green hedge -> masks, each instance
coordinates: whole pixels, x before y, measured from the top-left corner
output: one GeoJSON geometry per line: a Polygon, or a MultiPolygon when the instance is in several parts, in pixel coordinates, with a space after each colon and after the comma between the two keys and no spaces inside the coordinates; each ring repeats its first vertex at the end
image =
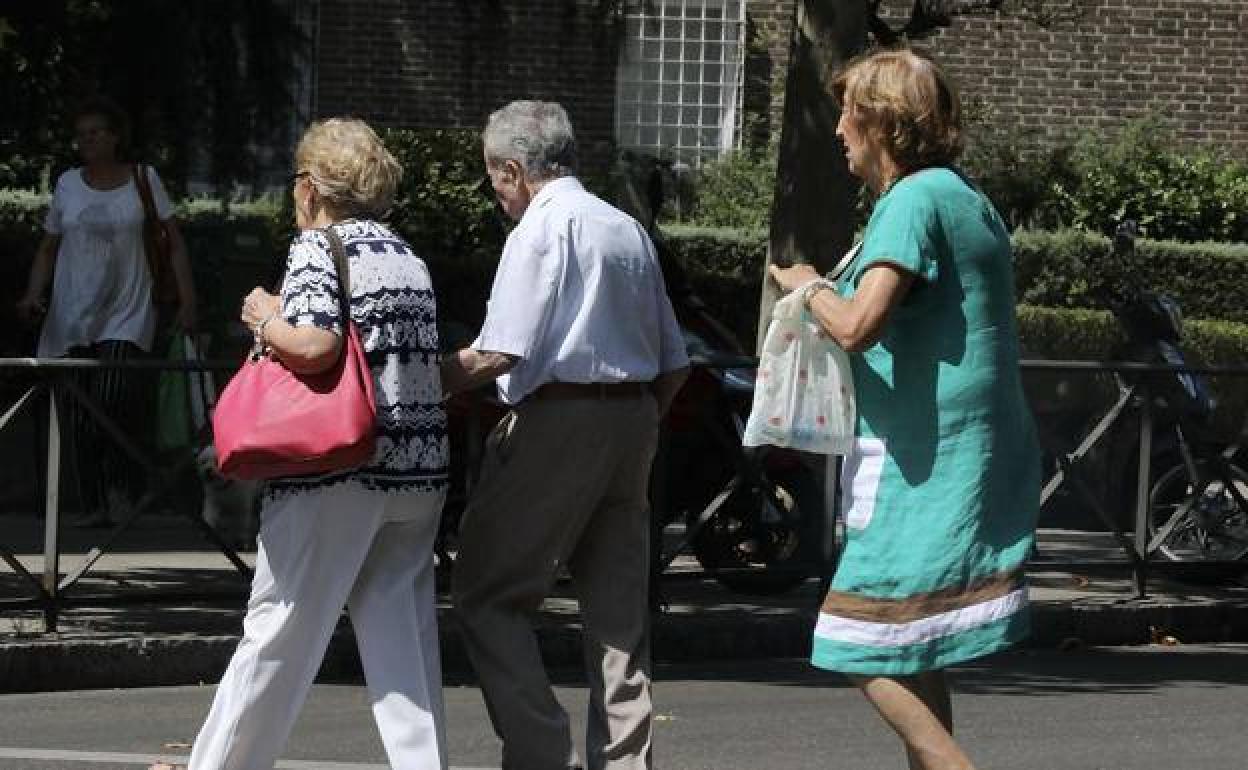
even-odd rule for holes
{"type": "MultiPolygon", "coordinates": [[[[1188,243],[1139,239],[1131,267],[1143,285],[1171,295],[1181,305],[1185,317],[1248,322],[1248,307],[1243,292],[1248,283],[1248,244],[1188,243]]],[[[1088,292],[1091,284],[1108,268],[1110,245],[1108,238],[1084,231],[1069,229],[1054,232],[1040,231],[1018,231],[1013,238],[1017,295],[1020,302],[1039,306],[1096,308],[1100,305],[1088,292]]]]}
{"type": "MultiPolygon", "coordinates": [[[[1019,305],[1017,311],[1019,334],[1024,357],[1055,360],[1118,360],[1116,350],[1125,340],[1116,322],[1108,312],[1076,308],[1053,308],[1019,305]]],[[[1111,379],[1103,374],[1031,371],[1025,379],[1031,403],[1038,414],[1091,411],[1106,404],[1117,395],[1111,379]]],[[[1248,366],[1248,324],[1223,321],[1189,320],[1184,323],[1183,349],[1189,362],[1195,365],[1248,366]]],[[[1223,439],[1232,440],[1237,436],[1248,415],[1248,381],[1244,376],[1222,375],[1207,378],[1218,404],[1214,422],[1223,439]]]]}
{"type": "MultiPolygon", "coordinates": [[[[443,318],[474,328],[480,322],[503,234],[487,200],[474,189],[479,169],[456,161],[469,137],[450,133],[433,137],[444,144],[440,150],[427,138],[390,134],[411,169],[401,194],[395,226],[417,244],[432,269],[443,318]]],[[[1068,229],[1054,233],[1022,231],[1015,236],[1016,272],[1022,334],[1031,355],[1053,358],[1105,358],[1118,338],[1110,316],[1091,307],[1087,281],[1108,253],[1108,238],[1068,229]]],[[[183,201],[177,208],[195,267],[206,323],[216,326],[233,321],[239,297],[253,285],[271,285],[279,274],[290,232],[291,215],[286,201],[268,199],[222,209],[215,201],[183,201]]],[[[1135,261],[1144,282],[1174,294],[1189,319],[1220,318],[1224,321],[1189,320],[1186,326],[1188,349],[1205,361],[1230,364],[1245,360],[1244,324],[1248,322],[1248,304],[1239,299],[1239,288],[1248,285],[1248,245],[1194,244],[1140,240],[1135,261]]],[[[672,226],[665,230],[667,242],[685,264],[692,284],[714,314],[731,327],[748,348],[754,337],[766,238],[762,232],[672,226]]],[[[19,191],[0,191],[0,252],[8,301],[24,288],[30,260],[41,232],[47,197],[19,191]]]]}
{"type": "MultiPolygon", "coordinates": [[[[1132,267],[1144,285],[1166,292],[1178,301],[1187,319],[1217,319],[1248,323],[1248,303],[1244,299],[1242,287],[1248,286],[1248,244],[1188,243],[1139,239],[1132,267]]],[[[761,270],[767,247],[766,233],[674,226],[666,228],[668,243],[681,256],[696,284],[715,279],[705,292],[708,304],[722,311],[728,324],[746,339],[753,339],[755,322],[753,315],[761,283],[761,270]]],[[[1054,232],[1020,230],[1014,237],[1016,292],[1019,303],[1036,306],[1099,309],[1101,305],[1088,293],[1092,283],[1107,266],[1110,239],[1084,231],[1068,229],[1054,232]]]]}

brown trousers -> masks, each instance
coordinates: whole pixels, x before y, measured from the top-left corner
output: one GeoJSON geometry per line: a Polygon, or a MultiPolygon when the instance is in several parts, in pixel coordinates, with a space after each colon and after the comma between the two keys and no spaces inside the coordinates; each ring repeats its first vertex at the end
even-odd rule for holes
{"type": "Polygon", "coordinates": [[[503,770],[557,770],[580,766],[570,733],[568,716],[554,697],[532,625],[563,564],[570,570],[584,623],[585,657],[590,693],[586,748],[588,770],[640,770],[650,767],[651,711],[648,601],[649,538],[648,479],[657,441],[659,415],[652,395],[623,398],[526,400],[503,418],[488,437],[481,476],[462,519],[453,593],[466,649],[476,671],[496,733],[503,742],[503,770]]]}

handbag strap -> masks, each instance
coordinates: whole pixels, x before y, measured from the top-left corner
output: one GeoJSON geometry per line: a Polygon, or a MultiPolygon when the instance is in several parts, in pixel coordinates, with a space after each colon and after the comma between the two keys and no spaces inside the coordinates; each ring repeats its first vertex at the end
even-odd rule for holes
{"type": "Polygon", "coordinates": [[[348,324],[352,323],[352,317],[350,311],[350,280],[349,265],[344,245],[340,237],[330,225],[322,230],[328,240],[335,263],[339,288],[339,297],[343,328],[343,335],[346,336],[348,324]]]}
{"type": "Polygon", "coordinates": [[[141,164],[136,163],[133,168],[133,176],[139,195],[144,212],[145,218],[149,220],[158,220],[157,216],[152,192],[148,178],[141,164]]]}

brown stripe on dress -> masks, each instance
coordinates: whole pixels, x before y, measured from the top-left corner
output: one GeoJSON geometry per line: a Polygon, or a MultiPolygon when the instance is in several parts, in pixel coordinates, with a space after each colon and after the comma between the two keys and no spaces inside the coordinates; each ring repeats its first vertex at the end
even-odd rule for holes
{"type": "Polygon", "coordinates": [[[876,598],[848,592],[828,591],[820,612],[853,620],[884,623],[905,623],[978,604],[1005,596],[1024,585],[1022,568],[1009,571],[995,574],[964,585],[953,586],[931,592],[917,594],[902,598],[876,598]]]}

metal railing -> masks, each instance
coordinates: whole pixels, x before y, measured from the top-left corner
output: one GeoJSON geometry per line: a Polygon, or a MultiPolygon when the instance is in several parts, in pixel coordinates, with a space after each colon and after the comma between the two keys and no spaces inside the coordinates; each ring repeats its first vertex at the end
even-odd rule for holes
{"type": "MultiPolygon", "coordinates": [[[[0,609],[40,607],[46,632],[56,631],[59,611],[76,603],[69,592],[143,513],[151,511],[158,502],[166,501],[225,556],[243,578],[252,572],[239,555],[200,515],[171,494],[181,474],[194,460],[194,452],[188,452],[167,468],[119,426],[72,376],[75,372],[105,369],[189,371],[233,371],[238,363],[222,361],[191,361],[0,358],[0,371],[27,372],[35,381],[0,417],[0,433],[22,412],[46,395],[47,419],[47,457],[45,479],[42,573],[38,576],[29,571],[0,540],[0,557],[34,592],[30,597],[0,597],[0,609]],[[60,487],[63,447],[58,399],[73,398],[121,450],[147,472],[148,490],[97,546],[91,547],[81,563],[66,575],[61,575],[61,514],[60,487]]],[[[1160,562],[1151,558],[1157,544],[1150,541],[1149,507],[1154,419],[1150,379],[1179,372],[1240,377],[1248,375],[1248,367],[1173,366],[1120,362],[1025,360],[1020,366],[1026,371],[1130,374],[1139,375],[1074,450],[1058,454],[1058,471],[1043,488],[1042,505],[1064,484],[1072,483],[1115,537],[1127,561],[1103,562],[1061,561],[1062,566],[1119,568],[1129,565],[1138,597],[1146,596],[1149,571],[1173,567],[1177,562],[1160,562]],[[1079,461],[1128,410],[1139,414],[1138,461],[1132,532],[1123,533],[1079,471],[1079,461]]],[[[721,369],[756,367],[756,357],[733,355],[695,356],[693,365],[721,369]]],[[[113,604],[175,597],[169,590],[152,593],[113,597],[113,604]]],[[[107,599],[91,597],[91,604],[108,603],[107,599]]],[[[718,497],[710,502],[710,511],[723,501],[718,497]]],[[[1226,566],[1218,562],[1201,562],[1213,567],[1226,566]]],[[[195,598],[181,592],[177,598],[195,598]]]]}
{"type": "MultiPolygon", "coordinates": [[[[44,479],[44,525],[42,574],[34,576],[1,541],[0,557],[33,592],[33,597],[0,598],[0,609],[38,607],[43,612],[44,633],[56,631],[60,610],[75,603],[68,593],[118,541],[139,517],[152,510],[158,502],[166,501],[226,557],[240,575],[250,578],[251,570],[230,545],[193,510],[172,494],[181,473],[194,462],[195,452],[187,452],[173,465],[166,467],[115,421],[73,376],[79,371],[106,370],[232,371],[238,367],[236,362],[209,361],[131,360],[0,358],[0,371],[28,373],[35,380],[0,418],[0,433],[23,411],[42,399],[47,403],[47,458],[44,479]],[[61,408],[68,398],[76,402],[124,454],[136,463],[147,475],[147,490],[131,509],[117,522],[101,543],[90,548],[78,566],[61,576],[61,505],[60,494],[63,451],[61,408]]],[[[129,602],[153,597],[139,594],[92,598],[92,604],[129,602]]],[[[160,592],[160,598],[172,598],[169,592],[160,592]]],[[[180,598],[196,598],[182,593],[180,598]]]]}

